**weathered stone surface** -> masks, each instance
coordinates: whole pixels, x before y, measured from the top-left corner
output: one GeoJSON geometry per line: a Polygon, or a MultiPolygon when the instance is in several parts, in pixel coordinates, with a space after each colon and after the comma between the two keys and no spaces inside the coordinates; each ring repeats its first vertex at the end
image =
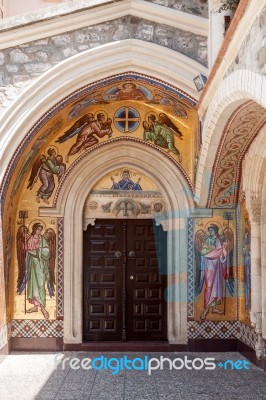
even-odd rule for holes
{"type": "Polygon", "coordinates": [[[18,72],[19,69],[17,65],[10,64],[6,64],[5,67],[8,72],[18,72]]]}
{"type": "Polygon", "coordinates": [[[30,79],[28,75],[14,75],[13,79],[13,83],[15,87],[23,87],[27,85],[30,81],[30,79]]]}
{"type": "Polygon", "coordinates": [[[232,63],[225,76],[226,77],[239,69],[248,69],[260,74],[266,74],[266,6],[265,6],[258,18],[255,20],[249,33],[245,39],[236,57],[234,62],[232,63]]]}
{"type": "Polygon", "coordinates": [[[6,87],[4,91],[5,95],[8,100],[12,100],[17,97],[18,92],[18,88],[17,90],[14,86],[10,85],[6,87]]]}
{"type": "Polygon", "coordinates": [[[36,53],[38,51],[42,50],[42,46],[40,45],[36,46],[38,45],[33,45],[35,46],[30,46],[25,49],[24,50],[26,54],[32,53],[36,53]]]}
{"type": "Polygon", "coordinates": [[[78,47],[78,52],[82,52],[88,50],[90,47],[87,45],[81,45],[79,46],[78,47]]]}
{"type": "Polygon", "coordinates": [[[168,7],[179,10],[180,11],[199,16],[206,18],[208,18],[208,0],[155,0],[145,0],[162,6],[168,7]]]}
{"type": "Polygon", "coordinates": [[[130,31],[128,27],[123,25],[118,25],[118,26],[115,32],[114,31],[113,39],[116,40],[124,40],[130,38],[130,31]]]}
{"type": "Polygon", "coordinates": [[[146,41],[151,41],[153,40],[154,26],[154,25],[146,23],[140,23],[137,29],[135,36],[135,38],[146,41]]]}
{"type": "Polygon", "coordinates": [[[41,46],[45,45],[49,43],[49,39],[48,38],[46,39],[42,39],[35,41],[35,45],[41,45],[41,46]]]}
{"type": "Polygon", "coordinates": [[[47,63],[40,63],[36,64],[30,63],[32,64],[26,64],[25,66],[25,70],[30,74],[35,74],[37,73],[38,75],[43,72],[44,72],[50,68],[51,68],[51,64],[47,63]]]}
{"type": "Polygon", "coordinates": [[[74,48],[68,47],[64,49],[63,48],[63,53],[66,58],[70,57],[78,53],[78,50],[74,48]]]}
{"type": "Polygon", "coordinates": [[[3,65],[5,61],[5,54],[2,52],[0,52],[0,65],[3,65]]]}
{"type": "Polygon", "coordinates": [[[52,42],[53,42],[55,46],[65,46],[70,44],[71,43],[71,39],[70,35],[59,35],[57,36],[53,36],[52,38],[52,42]]]}
{"type": "Polygon", "coordinates": [[[26,63],[32,60],[21,50],[19,49],[15,49],[11,51],[10,51],[9,55],[10,57],[10,61],[15,64],[21,64],[26,63]]]}
{"type": "MultiPolygon", "coordinates": [[[[112,42],[132,38],[155,43],[161,46],[166,47],[181,53],[193,59],[206,66],[207,64],[207,38],[171,26],[160,24],[133,16],[126,16],[107,22],[73,31],[41,40],[34,41],[11,49],[7,49],[0,52],[0,86],[9,87],[8,95],[4,94],[5,99],[2,103],[1,107],[16,96],[23,87],[30,83],[33,79],[63,60],[81,52],[112,42]],[[14,87],[15,91],[10,91],[10,87],[14,87]]],[[[178,4],[183,4],[183,0],[179,3],[175,0],[162,0],[165,6],[174,6],[178,4]]],[[[261,54],[260,62],[264,61],[261,54]]]]}
{"type": "Polygon", "coordinates": [[[45,52],[41,51],[37,51],[35,55],[35,59],[38,61],[40,61],[45,62],[48,58],[48,54],[45,52]]]}
{"type": "Polygon", "coordinates": [[[263,69],[263,73],[265,73],[266,57],[266,40],[265,38],[263,44],[262,42],[263,48],[257,54],[258,62],[258,66],[262,71],[263,69]]]}

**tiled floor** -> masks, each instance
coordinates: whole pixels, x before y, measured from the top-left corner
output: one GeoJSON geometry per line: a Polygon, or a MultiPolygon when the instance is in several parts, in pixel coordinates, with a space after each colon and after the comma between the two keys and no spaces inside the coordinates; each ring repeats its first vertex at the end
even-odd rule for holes
{"type": "MultiPolygon", "coordinates": [[[[227,360],[246,360],[238,353],[165,353],[159,354],[155,353],[147,354],[148,358],[164,356],[171,359],[188,357],[190,359],[211,357],[215,358],[216,369],[212,370],[189,370],[185,369],[177,370],[169,370],[169,361],[165,361],[164,370],[155,370],[149,376],[147,371],[128,370],[124,369],[115,375],[109,370],[97,370],[71,369],[67,358],[79,358],[78,364],[85,358],[94,358],[103,355],[98,353],[70,352],[54,354],[18,353],[0,357],[0,400],[76,400],[80,399],[97,400],[182,400],[205,400],[209,399],[218,400],[251,400],[266,399],[266,374],[260,369],[251,364],[246,365],[250,370],[224,370],[221,364],[227,360]]],[[[126,355],[128,359],[132,360],[136,357],[144,358],[145,353],[103,353],[104,357],[108,358],[114,357],[119,358],[126,355]]],[[[175,365],[179,366],[181,362],[177,361],[175,365]]],[[[200,365],[199,360],[195,365],[200,365]]]]}

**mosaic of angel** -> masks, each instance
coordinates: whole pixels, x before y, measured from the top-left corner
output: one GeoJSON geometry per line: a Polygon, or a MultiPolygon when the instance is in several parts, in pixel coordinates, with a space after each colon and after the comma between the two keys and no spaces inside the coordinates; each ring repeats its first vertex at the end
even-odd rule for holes
{"type": "Polygon", "coordinates": [[[175,137],[183,141],[183,134],[179,129],[170,119],[165,113],[160,113],[157,121],[157,117],[154,113],[149,113],[146,120],[143,123],[144,132],[143,135],[143,139],[146,141],[151,141],[158,146],[168,150],[176,155],[180,163],[182,162],[182,158],[179,151],[175,145],[175,137]]]}
{"type": "Polygon", "coordinates": [[[42,235],[43,225],[39,222],[35,222],[32,227],[31,233],[28,228],[24,225],[19,228],[16,235],[17,251],[18,273],[17,290],[20,295],[25,290],[25,313],[33,313],[41,311],[45,319],[49,319],[49,314],[46,308],[46,286],[51,299],[54,295],[55,291],[55,270],[56,248],[56,235],[53,229],[47,228],[42,235]],[[26,310],[26,304],[27,301],[34,306],[26,310]]]}
{"type": "Polygon", "coordinates": [[[204,320],[210,311],[214,314],[225,315],[226,309],[226,287],[232,296],[234,291],[234,282],[231,275],[231,269],[233,262],[234,234],[230,227],[226,227],[224,230],[219,229],[218,225],[213,223],[208,226],[207,231],[201,229],[196,232],[195,237],[196,280],[196,285],[195,289],[196,297],[201,293],[205,283],[204,300],[204,310],[200,316],[201,320],[204,320]],[[223,309],[217,308],[223,304],[223,309]]]}
{"type": "Polygon", "coordinates": [[[77,135],[76,142],[71,146],[65,159],[69,163],[69,157],[87,149],[92,146],[98,143],[99,139],[107,135],[110,138],[112,135],[112,130],[111,125],[112,121],[110,118],[106,118],[105,114],[101,112],[98,112],[95,119],[93,114],[89,113],[85,115],[76,121],[63,135],[58,138],[57,142],[61,144],[73,137],[77,135]]]}
{"type": "Polygon", "coordinates": [[[55,148],[52,147],[47,149],[47,156],[42,154],[36,160],[33,165],[27,188],[31,190],[39,178],[41,185],[37,191],[36,200],[39,204],[41,199],[49,205],[49,199],[54,191],[55,185],[54,175],[56,175],[59,181],[66,170],[66,166],[63,162],[63,157],[56,152],[55,148]]]}

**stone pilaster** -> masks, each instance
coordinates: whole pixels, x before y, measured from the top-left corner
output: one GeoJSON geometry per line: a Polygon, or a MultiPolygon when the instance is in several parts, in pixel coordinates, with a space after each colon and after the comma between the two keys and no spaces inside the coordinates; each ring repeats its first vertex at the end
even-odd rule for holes
{"type": "Polygon", "coordinates": [[[252,193],[250,197],[251,219],[251,310],[250,314],[252,327],[253,327],[256,333],[257,337],[255,348],[257,357],[259,360],[262,356],[263,349],[262,336],[262,299],[261,292],[262,288],[261,281],[262,278],[261,273],[261,214],[262,202],[260,197],[252,193]]]}

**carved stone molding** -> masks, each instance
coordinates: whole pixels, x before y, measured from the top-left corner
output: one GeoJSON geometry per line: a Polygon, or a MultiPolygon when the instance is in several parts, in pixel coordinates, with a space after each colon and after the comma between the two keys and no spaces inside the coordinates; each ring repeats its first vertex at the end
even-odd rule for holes
{"type": "Polygon", "coordinates": [[[88,226],[90,225],[94,226],[95,224],[95,222],[96,218],[84,218],[83,221],[83,230],[86,231],[88,226]]]}
{"type": "Polygon", "coordinates": [[[261,221],[261,213],[262,203],[261,198],[254,193],[252,193],[250,198],[250,202],[252,215],[252,221],[258,223],[262,222],[261,221]]]}
{"type": "Polygon", "coordinates": [[[251,324],[255,331],[257,336],[255,347],[256,355],[258,359],[262,359],[261,358],[263,354],[263,350],[264,348],[262,334],[262,312],[250,312],[250,314],[251,324]]]}
{"type": "Polygon", "coordinates": [[[162,215],[157,215],[157,216],[155,215],[154,217],[155,221],[155,225],[158,226],[162,225],[163,231],[168,231],[169,227],[169,225],[167,217],[163,218],[162,219],[162,215]]]}
{"type": "Polygon", "coordinates": [[[256,333],[262,333],[262,312],[250,312],[251,326],[255,329],[256,333]]]}

